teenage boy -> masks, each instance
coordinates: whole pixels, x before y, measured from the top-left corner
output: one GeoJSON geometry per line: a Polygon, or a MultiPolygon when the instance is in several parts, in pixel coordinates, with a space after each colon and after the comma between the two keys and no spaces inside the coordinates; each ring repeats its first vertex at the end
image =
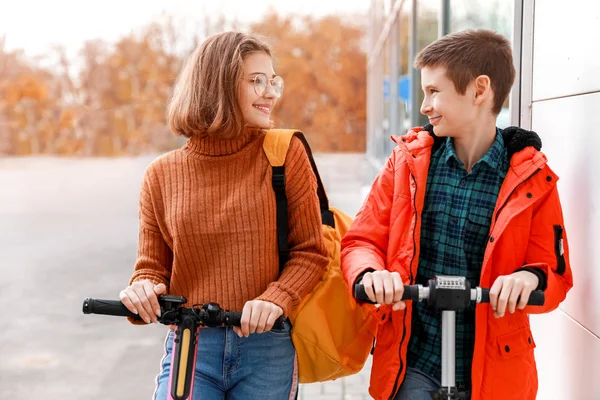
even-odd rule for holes
{"type": "Polygon", "coordinates": [[[533,351],[535,346],[529,326],[528,314],[549,312],[559,305],[572,285],[567,243],[557,185],[557,175],[548,167],[538,134],[515,127],[497,129],[496,119],[510,91],[515,75],[510,44],[502,35],[486,30],[469,30],[445,36],[428,46],[417,55],[414,66],[420,69],[424,98],[420,111],[430,119],[427,126],[410,130],[406,135],[393,138],[398,145],[375,181],[369,195],[342,243],[342,268],[348,284],[362,283],[370,300],[384,305],[378,310],[385,322],[380,326],[374,352],[370,392],[375,399],[430,400],[430,392],[441,387],[441,314],[429,308],[425,302],[402,302],[403,285],[424,284],[436,275],[465,276],[471,285],[490,288],[490,303],[471,307],[456,314],[456,382],[471,392],[471,400],[534,400],[537,392],[537,375],[533,351]],[[545,291],[544,307],[526,306],[530,293],[536,289],[545,291]]]}

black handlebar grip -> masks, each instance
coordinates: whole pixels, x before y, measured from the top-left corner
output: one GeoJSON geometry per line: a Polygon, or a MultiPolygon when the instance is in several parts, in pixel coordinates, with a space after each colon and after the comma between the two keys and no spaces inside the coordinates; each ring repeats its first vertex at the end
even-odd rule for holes
{"type": "Polygon", "coordinates": [[[121,301],[117,300],[105,300],[89,298],[85,298],[83,304],[83,314],[97,314],[117,316],[127,317],[131,317],[138,320],[142,320],[140,316],[131,312],[123,305],[121,301]]]}
{"type": "MultiPolygon", "coordinates": [[[[419,285],[404,285],[404,291],[402,296],[402,300],[408,300],[419,301],[419,285]]],[[[363,284],[356,284],[354,287],[354,295],[355,299],[362,302],[372,304],[376,304],[370,300],[367,295],[363,284]]]]}
{"type": "Polygon", "coordinates": [[[354,289],[354,296],[356,300],[362,302],[370,304],[375,304],[375,302],[371,301],[368,297],[365,291],[364,285],[360,284],[355,284],[354,289]]]}
{"type": "MultiPolygon", "coordinates": [[[[536,290],[531,293],[527,304],[534,306],[543,306],[545,302],[545,297],[544,292],[540,290],[536,290]]],[[[489,303],[490,299],[489,298],[489,289],[485,288],[481,288],[481,303],[489,303]]]]}
{"type": "Polygon", "coordinates": [[[280,330],[284,329],[285,325],[285,321],[288,319],[283,316],[280,316],[275,322],[272,328],[273,329],[280,330]]]}
{"type": "Polygon", "coordinates": [[[419,285],[405,285],[404,288],[404,292],[401,300],[405,300],[420,301],[419,296],[419,285]]]}
{"type": "Polygon", "coordinates": [[[240,312],[229,312],[228,315],[228,322],[226,325],[239,327],[240,326],[242,313],[240,312]]]}
{"type": "Polygon", "coordinates": [[[489,295],[489,291],[490,289],[485,288],[481,288],[481,298],[480,303],[488,303],[490,302],[489,295]]]}
{"type": "MultiPolygon", "coordinates": [[[[241,320],[242,312],[229,312],[227,316],[228,316],[228,321],[226,325],[233,326],[240,326],[241,320]]],[[[280,316],[275,322],[272,328],[273,329],[279,330],[284,329],[284,325],[287,318],[283,316],[280,316]]]]}

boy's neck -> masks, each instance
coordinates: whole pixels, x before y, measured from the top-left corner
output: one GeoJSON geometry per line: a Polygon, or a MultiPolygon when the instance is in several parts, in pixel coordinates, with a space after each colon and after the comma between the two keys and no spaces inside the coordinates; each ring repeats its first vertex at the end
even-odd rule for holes
{"type": "Polygon", "coordinates": [[[495,119],[489,121],[485,124],[479,125],[469,132],[465,132],[466,134],[453,138],[453,142],[457,156],[464,165],[465,170],[470,174],[472,168],[488,151],[492,146],[496,137],[496,132],[495,119]]]}

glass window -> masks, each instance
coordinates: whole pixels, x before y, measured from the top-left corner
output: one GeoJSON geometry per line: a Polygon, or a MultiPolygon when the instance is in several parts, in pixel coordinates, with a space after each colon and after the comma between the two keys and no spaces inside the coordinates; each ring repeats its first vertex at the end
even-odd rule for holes
{"type": "MultiPolygon", "coordinates": [[[[450,26],[451,32],[455,32],[467,29],[471,29],[484,28],[493,30],[503,35],[511,41],[512,35],[514,19],[514,2],[502,0],[452,0],[450,3],[450,26]]],[[[501,128],[509,126],[510,124],[509,99],[507,99],[497,119],[497,126],[501,128]]]]}
{"type": "MultiPolygon", "coordinates": [[[[370,83],[372,83],[370,89],[369,115],[368,117],[370,144],[368,151],[371,158],[381,160],[383,156],[384,138],[383,126],[385,105],[385,79],[384,75],[385,61],[384,56],[386,51],[382,50],[375,58],[370,71],[370,83]]],[[[381,166],[375,166],[378,171],[381,166]]]]}
{"type": "Polygon", "coordinates": [[[379,0],[372,2],[370,12],[370,22],[368,31],[369,35],[370,49],[369,47],[368,54],[372,51],[383,29],[384,24],[385,20],[384,15],[384,6],[383,1],[379,0]]]}
{"type": "MultiPolygon", "coordinates": [[[[440,0],[422,0],[418,2],[417,11],[417,53],[438,38],[438,18],[440,10],[440,0]]],[[[424,95],[420,85],[420,74],[417,74],[419,79],[417,86],[418,105],[420,106],[423,101],[424,95]]],[[[419,109],[415,110],[418,116],[418,121],[419,125],[424,125],[428,123],[428,118],[420,113],[419,109]]]]}
{"type": "Polygon", "coordinates": [[[452,0],[450,3],[450,28],[452,32],[468,29],[484,28],[496,31],[508,38],[511,38],[513,25],[514,2],[503,0],[452,0]]]}
{"type": "Polygon", "coordinates": [[[392,133],[392,127],[390,126],[391,112],[390,106],[391,100],[391,78],[390,74],[391,70],[391,60],[390,55],[391,49],[389,36],[384,43],[383,52],[383,62],[384,64],[383,69],[384,73],[383,92],[383,118],[381,126],[383,143],[381,151],[380,157],[387,158],[388,154],[386,154],[388,147],[387,142],[392,133]]]}
{"type": "Polygon", "coordinates": [[[410,59],[410,55],[409,51],[410,45],[409,39],[410,35],[410,9],[405,3],[398,17],[399,25],[396,32],[399,36],[399,49],[398,53],[399,61],[399,75],[398,82],[399,86],[398,91],[399,96],[398,107],[398,121],[397,134],[405,134],[411,126],[410,119],[410,76],[411,70],[409,67],[410,59]]]}
{"type": "Polygon", "coordinates": [[[384,6],[383,4],[384,10],[384,15],[387,19],[391,13],[391,11],[393,7],[394,0],[384,0],[384,6]]]}

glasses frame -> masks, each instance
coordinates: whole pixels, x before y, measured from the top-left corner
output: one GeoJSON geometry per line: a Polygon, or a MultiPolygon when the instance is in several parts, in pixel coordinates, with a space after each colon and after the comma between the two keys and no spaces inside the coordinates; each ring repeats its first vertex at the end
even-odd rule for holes
{"type": "Polygon", "coordinates": [[[282,96],[284,89],[284,79],[280,76],[276,76],[270,79],[267,78],[266,74],[261,73],[254,76],[254,77],[248,80],[253,83],[254,91],[257,96],[263,97],[267,92],[269,85],[272,89],[276,96],[276,98],[280,98],[282,96]],[[262,76],[267,80],[267,84],[261,94],[258,87],[257,79],[262,76]],[[278,93],[277,87],[274,83],[276,80],[281,82],[280,90],[278,93]]]}

